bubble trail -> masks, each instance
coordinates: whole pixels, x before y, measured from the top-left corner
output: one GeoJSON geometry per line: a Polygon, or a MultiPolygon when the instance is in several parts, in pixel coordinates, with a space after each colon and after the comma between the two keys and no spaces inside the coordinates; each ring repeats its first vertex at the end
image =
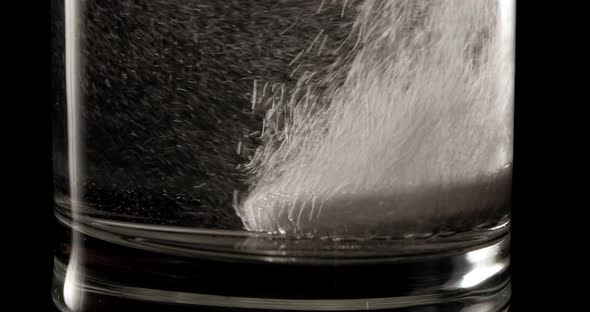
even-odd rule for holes
{"type": "MultiPolygon", "coordinates": [[[[308,74],[296,72],[300,80],[294,89],[286,90],[264,122],[263,143],[245,167],[252,176],[250,193],[237,209],[246,228],[255,231],[296,233],[389,234],[407,231],[427,232],[452,222],[466,223],[476,222],[504,208],[509,199],[512,152],[513,27],[510,17],[514,10],[512,0],[445,1],[441,0],[413,0],[377,1],[365,0],[352,7],[346,1],[342,9],[351,10],[356,16],[348,41],[354,46],[325,47],[321,43],[317,55],[336,52],[336,61],[325,68],[315,68],[314,79],[308,79],[308,74]],[[345,77],[340,84],[338,75],[345,77]]],[[[305,60],[299,53],[295,58],[301,67],[305,60]]]]}

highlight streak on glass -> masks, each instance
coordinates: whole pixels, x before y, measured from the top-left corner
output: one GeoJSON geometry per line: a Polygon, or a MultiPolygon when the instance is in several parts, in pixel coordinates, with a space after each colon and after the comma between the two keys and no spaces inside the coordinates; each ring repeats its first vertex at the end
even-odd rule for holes
{"type": "MultiPolygon", "coordinates": [[[[498,96],[497,104],[498,110],[506,120],[508,128],[513,129],[513,91],[508,90],[514,90],[513,85],[513,79],[515,72],[514,64],[515,26],[514,24],[515,20],[516,6],[514,0],[498,0],[498,5],[497,25],[498,29],[497,34],[498,48],[496,64],[498,68],[498,73],[503,76],[497,80],[499,90],[503,90],[503,96],[498,96]]],[[[512,147],[504,147],[499,150],[499,161],[508,163],[512,156],[512,147]]]]}
{"type": "MultiPolygon", "coordinates": [[[[82,198],[81,181],[81,160],[81,140],[80,135],[81,131],[80,94],[80,50],[79,43],[80,23],[79,19],[80,13],[80,0],[65,0],[65,51],[66,83],[66,94],[68,146],[68,160],[71,213],[73,224],[77,223],[80,204],[82,198]]],[[[78,286],[80,274],[79,266],[81,237],[77,231],[72,231],[72,248],[64,283],[64,300],[69,309],[73,311],[79,310],[82,305],[81,291],[78,286]]]]}

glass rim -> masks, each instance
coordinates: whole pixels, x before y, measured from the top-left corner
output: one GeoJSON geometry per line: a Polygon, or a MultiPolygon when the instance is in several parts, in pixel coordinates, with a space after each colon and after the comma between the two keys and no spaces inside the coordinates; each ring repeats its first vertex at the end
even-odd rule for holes
{"type": "Polygon", "coordinates": [[[479,248],[483,245],[494,244],[509,237],[511,224],[509,214],[493,226],[486,225],[463,232],[441,232],[434,234],[415,234],[403,237],[339,237],[297,236],[239,230],[225,230],[139,223],[127,221],[117,221],[75,213],[69,209],[55,205],[55,216],[59,222],[92,237],[98,237],[116,244],[153,252],[192,258],[237,259],[279,263],[300,263],[319,264],[328,262],[333,263],[353,263],[414,261],[416,257],[440,257],[479,248]]]}

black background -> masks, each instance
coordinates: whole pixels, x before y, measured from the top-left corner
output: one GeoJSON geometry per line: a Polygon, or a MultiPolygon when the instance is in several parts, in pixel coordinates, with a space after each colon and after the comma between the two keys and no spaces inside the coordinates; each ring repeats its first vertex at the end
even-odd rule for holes
{"type": "MultiPolygon", "coordinates": [[[[585,17],[575,16],[585,10],[580,7],[566,6],[555,1],[534,1],[518,0],[517,5],[517,32],[515,130],[512,266],[513,292],[512,311],[563,311],[584,310],[576,304],[585,298],[579,294],[584,288],[585,244],[577,240],[584,239],[586,218],[580,213],[589,205],[579,199],[588,183],[585,135],[586,116],[582,110],[588,103],[584,61],[587,57],[585,17]]],[[[3,304],[11,310],[51,311],[50,287],[52,264],[53,217],[52,213],[50,119],[50,56],[49,1],[10,1],[15,3],[6,4],[2,13],[2,58],[4,66],[0,68],[3,90],[0,98],[2,110],[2,169],[3,196],[0,204],[3,214],[0,219],[3,236],[0,247],[3,262],[8,261],[2,268],[3,304]]]]}

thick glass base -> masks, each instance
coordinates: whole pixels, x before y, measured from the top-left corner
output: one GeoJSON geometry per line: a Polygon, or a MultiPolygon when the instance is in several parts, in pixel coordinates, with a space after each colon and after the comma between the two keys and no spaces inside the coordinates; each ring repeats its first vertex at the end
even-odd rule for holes
{"type": "Polygon", "coordinates": [[[391,311],[506,311],[510,301],[509,248],[509,225],[504,224],[467,237],[431,239],[385,240],[355,241],[269,239],[265,237],[243,237],[170,227],[137,225],[96,219],[78,221],[73,225],[72,220],[58,214],[60,238],[55,261],[53,295],[56,305],[63,311],[169,311],[352,311],[370,310],[391,311]]]}

